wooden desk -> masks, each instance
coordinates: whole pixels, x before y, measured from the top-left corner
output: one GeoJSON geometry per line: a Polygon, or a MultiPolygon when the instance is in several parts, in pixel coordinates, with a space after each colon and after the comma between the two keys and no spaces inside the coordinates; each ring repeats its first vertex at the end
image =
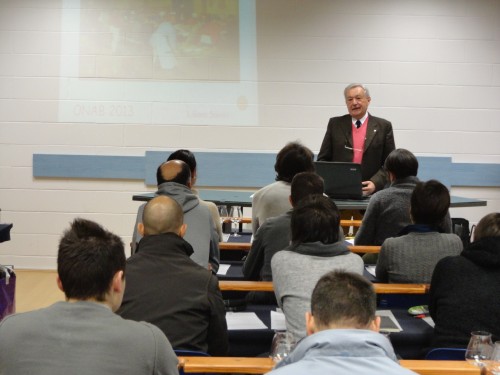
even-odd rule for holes
{"type": "MultiPolygon", "coordinates": [[[[227,357],[179,357],[180,364],[185,373],[201,373],[205,372],[220,373],[263,374],[270,371],[274,366],[272,359],[268,358],[227,357]]],[[[480,369],[472,365],[464,361],[439,361],[417,360],[401,360],[400,364],[404,367],[413,371],[421,375],[480,375],[480,369]]]]}
{"type": "MultiPolygon", "coordinates": [[[[237,251],[250,251],[251,247],[251,243],[247,242],[219,242],[219,250],[230,251],[232,250],[237,251]]],[[[365,253],[379,253],[381,246],[368,246],[360,245],[356,246],[352,245],[347,246],[351,252],[364,254],[365,253]]]]}
{"type": "MultiPolygon", "coordinates": [[[[198,189],[198,192],[201,199],[213,202],[217,205],[251,207],[252,201],[251,194],[254,192],[237,190],[216,190],[198,189]]],[[[465,207],[486,206],[487,202],[483,200],[452,196],[451,197],[450,207],[465,207]]],[[[369,200],[336,200],[334,201],[340,210],[348,209],[359,210],[366,210],[369,200]]],[[[132,195],[133,201],[147,201],[151,199],[156,195],[152,192],[147,193],[132,195]]]]}
{"type": "MultiPolygon", "coordinates": [[[[374,283],[373,284],[376,294],[427,294],[429,289],[429,284],[396,284],[374,283]]],[[[274,292],[272,281],[243,281],[219,280],[219,286],[222,291],[259,291],[274,292]]]]}

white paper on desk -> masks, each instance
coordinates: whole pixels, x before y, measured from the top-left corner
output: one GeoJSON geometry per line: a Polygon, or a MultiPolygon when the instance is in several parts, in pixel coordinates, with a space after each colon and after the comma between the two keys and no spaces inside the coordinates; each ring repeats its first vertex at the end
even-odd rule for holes
{"type": "Polygon", "coordinates": [[[272,311],[270,312],[271,322],[271,329],[276,330],[286,330],[286,328],[285,315],[280,311],[272,311]]]}
{"type": "Polygon", "coordinates": [[[354,237],[350,237],[352,238],[347,238],[344,240],[350,244],[350,245],[354,245],[354,237]]]}
{"type": "Polygon", "coordinates": [[[217,275],[226,275],[231,265],[229,264],[219,264],[219,269],[218,267],[217,275]]]}
{"type": "Polygon", "coordinates": [[[223,233],[223,237],[222,242],[228,242],[229,238],[231,234],[229,233],[225,234],[227,233],[223,233]]]}
{"type": "Polygon", "coordinates": [[[380,331],[391,332],[400,332],[403,330],[399,323],[393,314],[391,310],[377,310],[376,312],[376,316],[380,316],[381,318],[380,331]]]}
{"type": "Polygon", "coordinates": [[[421,319],[424,321],[432,327],[434,328],[435,324],[432,318],[433,317],[428,316],[421,319]]]}
{"type": "Polygon", "coordinates": [[[365,266],[366,271],[372,275],[372,276],[376,277],[376,267],[375,265],[371,265],[369,266],[365,266]]]}
{"type": "Polygon", "coordinates": [[[258,317],[254,312],[226,312],[226,319],[228,330],[243,330],[262,329],[266,329],[268,328],[258,317]]]}

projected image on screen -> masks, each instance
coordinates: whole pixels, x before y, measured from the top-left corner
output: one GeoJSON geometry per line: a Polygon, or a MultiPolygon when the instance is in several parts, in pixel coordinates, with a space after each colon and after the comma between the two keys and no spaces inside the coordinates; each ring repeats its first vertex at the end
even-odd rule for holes
{"type": "Polygon", "coordinates": [[[97,2],[93,0],[63,0],[61,75],[61,95],[59,121],[111,123],[238,125],[255,125],[257,120],[255,4],[252,0],[125,0],[117,2],[97,2]]]}
{"type": "MultiPolygon", "coordinates": [[[[186,0],[151,2],[132,3],[125,9],[102,9],[97,18],[95,12],[83,12],[81,18],[82,25],[91,25],[95,23],[94,28],[101,29],[103,33],[82,33],[80,41],[82,51],[91,53],[95,46],[102,46],[103,57],[97,60],[98,70],[101,74],[110,77],[157,79],[210,79],[239,80],[239,11],[238,0],[186,0]],[[223,77],[211,77],[210,75],[222,60],[225,66],[223,77]]],[[[80,73],[84,76],[88,70],[88,59],[80,59],[80,73]]],[[[82,8],[93,1],[85,0],[81,2],[82,8]]]]}

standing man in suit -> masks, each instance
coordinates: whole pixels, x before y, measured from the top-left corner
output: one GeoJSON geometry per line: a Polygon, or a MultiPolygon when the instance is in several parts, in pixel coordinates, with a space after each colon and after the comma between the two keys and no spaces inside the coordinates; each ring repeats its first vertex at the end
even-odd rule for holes
{"type": "Polygon", "coordinates": [[[317,160],[321,161],[352,162],[361,164],[363,183],[363,195],[370,195],[379,190],[383,189],[387,182],[387,176],[383,167],[386,157],[396,148],[391,123],[384,119],[373,116],[367,112],[371,99],[368,89],[360,84],[354,83],[345,87],[344,94],[347,108],[349,113],[343,116],[330,118],[325,136],[323,140],[317,160]]]}

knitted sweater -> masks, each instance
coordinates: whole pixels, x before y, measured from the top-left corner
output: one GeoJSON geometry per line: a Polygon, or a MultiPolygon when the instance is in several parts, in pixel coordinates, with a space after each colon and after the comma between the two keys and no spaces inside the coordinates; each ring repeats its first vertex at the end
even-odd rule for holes
{"type": "Polygon", "coordinates": [[[430,283],[433,270],[439,260],[447,256],[457,255],[461,252],[463,247],[461,239],[457,235],[444,233],[432,232],[411,232],[401,237],[389,238],[383,243],[378,259],[376,270],[376,276],[379,281],[393,283],[430,283]]]}
{"type": "MultiPolygon", "coordinates": [[[[416,185],[419,180],[414,176],[410,176],[405,178],[395,180],[390,187],[377,192],[370,198],[367,209],[363,217],[362,223],[355,237],[355,245],[375,245],[380,246],[387,238],[397,236],[403,228],[411,224],[410,211],[410,204],[411,196],[416,185]]],[[[448,212],[441,226],[443,231],[447,233],[451,233],[451,220],[448,212]]]]}
{"type": "Polygon", "coordinates": [[[271,261],[274,289],[278,303],[282,308],[285,315],[287,329],[297,341],[306,336],[304,312],[310,311],[310,300],[312,292],[317,282],[325,273],[335,270],[343,270],[363,274],[364,265],[360,256],[351,252],[344,243],[338,242],[331,244],[324,244],[319,242],[301,244],[297,246],[292,246],[275,254],[271,261]]]}

